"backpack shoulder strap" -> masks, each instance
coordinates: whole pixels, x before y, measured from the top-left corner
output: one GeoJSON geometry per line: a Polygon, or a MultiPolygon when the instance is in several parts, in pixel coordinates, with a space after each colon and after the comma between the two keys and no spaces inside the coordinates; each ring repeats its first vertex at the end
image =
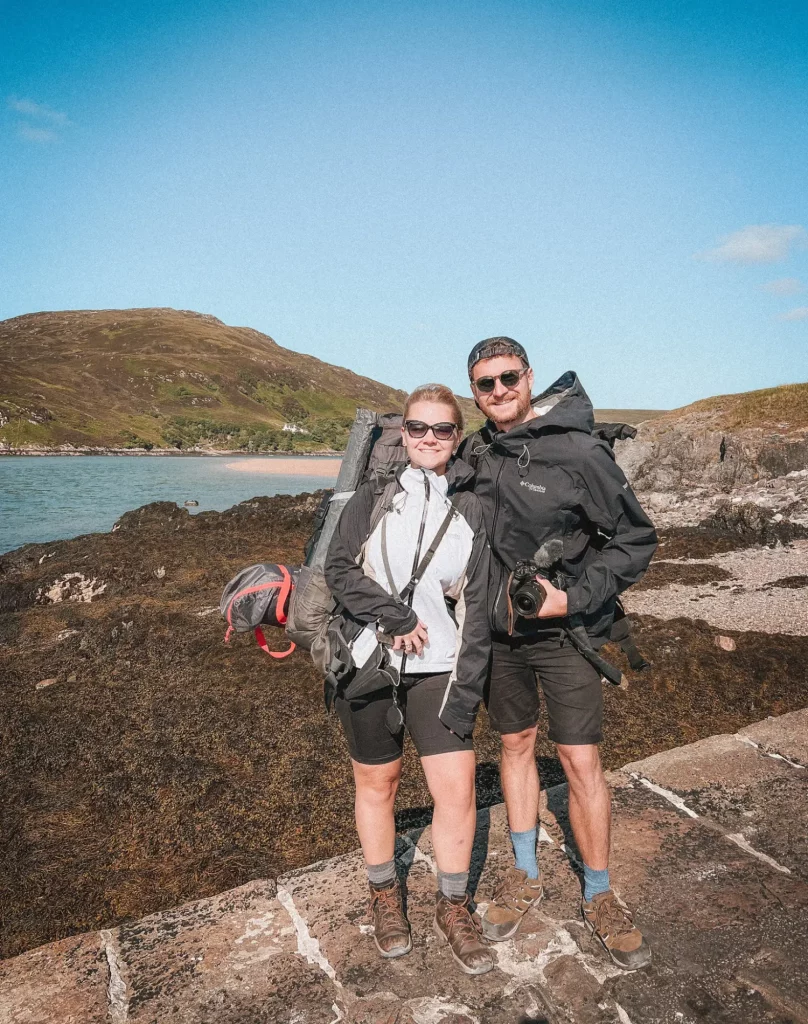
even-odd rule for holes
{"type": "Polygon", "coordinates": [[[485,443],[483,439],[482,432],[479,430],[463,439],[462,445],[462,453],[459,453],[461,458],[465,462],[476,472],[480,456],[480,450],[485,443]]]}
{"type": "Polygon", "coordinates": [[[375,492],[375,502],[371,513],[368,537],[372,534],[390,508],[392,500],[398,488],[396,476],[377,478],[377,486],[375,492]]]}

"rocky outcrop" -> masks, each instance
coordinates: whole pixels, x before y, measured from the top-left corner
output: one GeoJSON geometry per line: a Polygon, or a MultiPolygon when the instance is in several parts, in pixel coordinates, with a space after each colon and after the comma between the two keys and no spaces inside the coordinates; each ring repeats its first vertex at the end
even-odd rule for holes
{"type": "Polygon", "coordinates": [[[727,492],[741,485],[782,477],[808,469],[808,384],[797,384],[756,392],[712,398],[672,411],[640,425],[636,440],[616,442],[619,461],[637,491],[675,491],[709,487],[727,492]]]}
{"type": "Polygon", "coordinates": [[[647,426],[642,426],[635,441],[617,442],[618,460],[635,488],[642,491],[667,491],[708,484],[726,492],[739,485],[778,477],[808,469],[808,438],[790,438],[757,430],[728,433],[712,430],[693,430],[690,424],[663,427],[651,420],[647,426]]]}

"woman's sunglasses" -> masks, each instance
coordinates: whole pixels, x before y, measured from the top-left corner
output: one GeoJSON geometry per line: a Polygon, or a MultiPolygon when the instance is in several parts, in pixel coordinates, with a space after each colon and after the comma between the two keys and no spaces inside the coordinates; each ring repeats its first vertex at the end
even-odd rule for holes
{"type": "Polygon", "coordinates": [[[521,379],[528,371],[530,367],[525,367],[519,370],[509,370],[494,376],[484,376],[472,382],[474,386],[480,393],[488,394],[493,393],[497,380],[500,380],[503,386],[508,389],[512,389],[516,387],[521,379]]]}
{"type": "Polygon", "coordinates": [[[442,441],[447,440],[453,437],[457,429],[457,425],[453,423],[445,422],[434,424],[427,424],[421,421],[413,420],[407,420],[404,425],[408,435],[415,439],[422,439],[430,429],[435,438],[442,441]]]}

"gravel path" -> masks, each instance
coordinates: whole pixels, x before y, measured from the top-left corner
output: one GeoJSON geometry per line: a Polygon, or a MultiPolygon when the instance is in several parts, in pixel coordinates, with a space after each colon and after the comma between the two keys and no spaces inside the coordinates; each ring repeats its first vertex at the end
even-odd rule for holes
{"type": "Polygon", "coordinates": [[[736,631],[750,630],[808,636],[808,587],[765,587],[775,581],[794,576],[808,576],[808,540],[800,540],[786,547],[744,549],[701,560],[682,560],[675,564],[712,564],[729,572],[733,578],[724,582],[688,586],[673,584],[657,590],[629,590],[624,596],[624,604],[630,613],[652,615],[665,619],[683,617],[704,619],[713,626],[736,631]]]}

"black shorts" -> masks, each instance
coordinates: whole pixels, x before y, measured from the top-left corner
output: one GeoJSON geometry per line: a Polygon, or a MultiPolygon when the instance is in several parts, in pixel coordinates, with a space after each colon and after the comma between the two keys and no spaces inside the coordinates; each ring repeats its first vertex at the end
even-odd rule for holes
{"type": "MultiPolygon", "coordinates": [[[[399,687],[399,702],[405,715],[406,729],[410,734],[420,757],[473,749],[472,737],[463,738],[452,733],[440,720],[438,716],[449,680],[449,672],[435,675],[405,676],[403,685],[399,687]]],[[[352,759],[363,764],[385,764],[401,758],[404,744],[404,727],[395,735],[391,734],[386,725],[386,715],[393,702],[390,686],[350,702],[338,696],[335,703],[352,759]]]]}
{"type": "Polygon", "coordinates": [[[540,709],[537,678],[543,692],[548,714],[548,738],[555,743],[574,745],[597,744],[602,738],[603,697],[600,673],[563,637],[538,641],[521,638],[494,637],[492,667],[485,702],[492,727],[502,734],[516,733],[536,725],[539,721],[540,709]]]}

